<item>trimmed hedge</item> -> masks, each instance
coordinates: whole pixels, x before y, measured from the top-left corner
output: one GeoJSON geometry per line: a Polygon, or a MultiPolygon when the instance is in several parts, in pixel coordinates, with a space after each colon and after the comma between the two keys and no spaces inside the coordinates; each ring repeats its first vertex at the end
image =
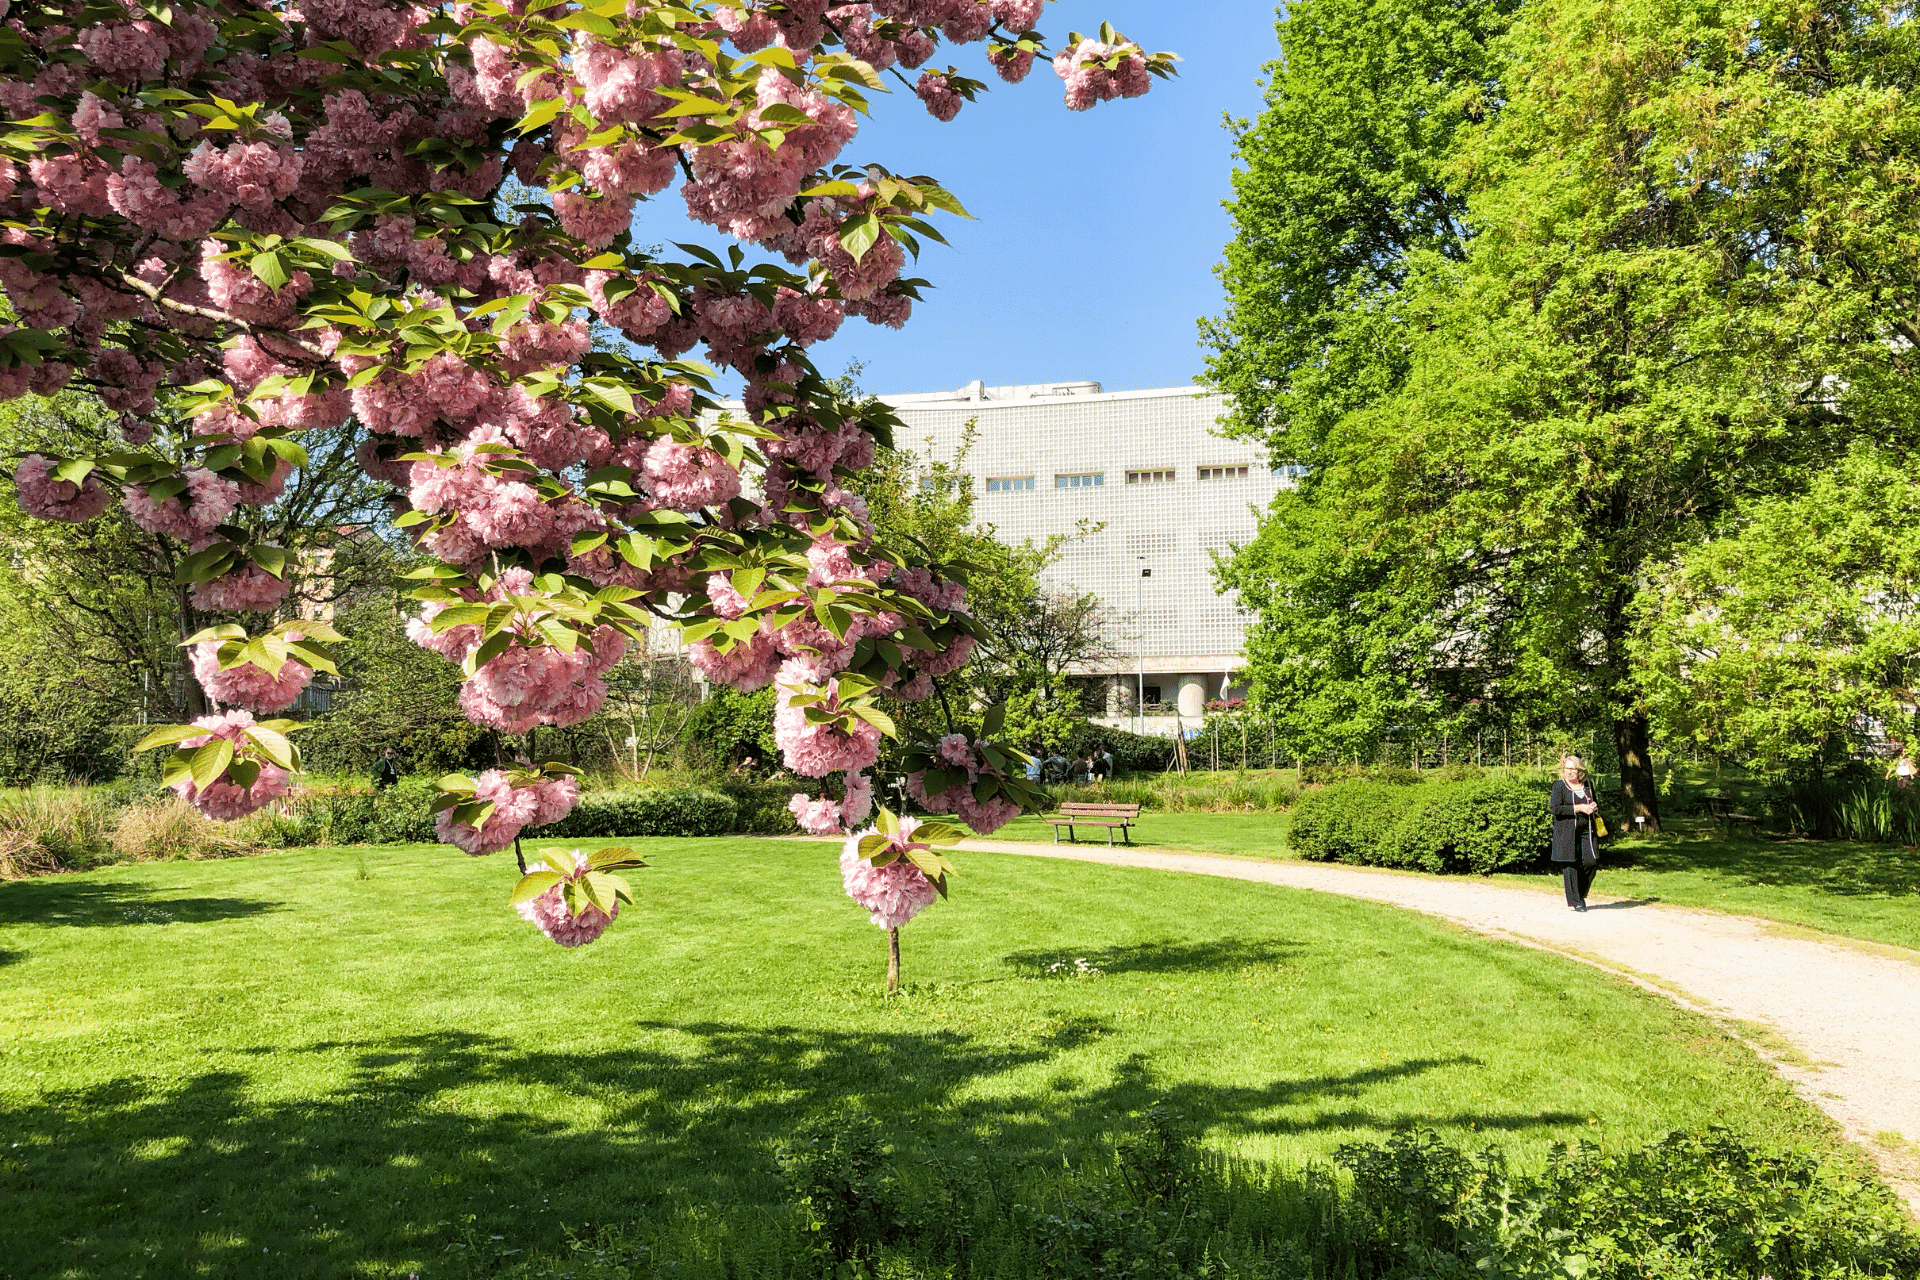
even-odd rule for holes
{"type": "Polygon", "coordinates": [[[739,830],[739,809],[732,797],[715,792],[684,787],[585,794],[574,810],[560,820],[543,827],[528,829],[534,839],[673,836],[694,837],[727,835],[739,830]]]}
{"type": "Polygon", "coordinates": [[[1491,873],[1498,870],[1535,864],[1546,856],[1552,842],[1546,792],[1524,783],[1497,779],[1476,779],[1457,782],[1431,782],[1410,786],[1373,782],[1339,783],[1305,795],[1294,807],[1289,839],[1294,850],[1307,859],[1418,869],[1438,873],[1491,873]]]}
{"type": "Polygon", "coordinates": [[[1384,839],[1408,804],[1410,789],[1392,784],[1359,781],[1339,783],[1305,794],[1292,808],[1288,842],[1305,858],[1318,861],[1372,862],[1371,853],[1384,839]]]}

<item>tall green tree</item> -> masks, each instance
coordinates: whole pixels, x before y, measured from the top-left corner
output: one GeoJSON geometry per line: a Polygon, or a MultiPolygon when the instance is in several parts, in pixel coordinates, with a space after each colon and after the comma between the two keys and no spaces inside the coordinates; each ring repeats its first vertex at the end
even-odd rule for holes
{"type": "MultiPolygon", "coordinates": [[[[1357,326],[1395,335],[1304,458],[1316,469],[1302,493],[1282,499],[1261,538],[1233,561],[1224,579],[1263,601],[1262,661],[1342,684],[1354,703],[1386,694],[1437,720],[1489,706],[1605,727],[1612,737],[1630,814],[1659,824],[1649,748],[1656,711],[1650,654],[1635,639],[1643,595],[1665,566],[1734,529],[1752,503],[1798,492],[1852,446],[1905,448],[1914,418],[1901,317],[1914,315],[1910,167],[1914,159],[1913,36],[1906,26],[1865,8],[1764,3],[1704,10],[1664,0],[1535,0],[1492,47],[1497,84],[1460,86],[1447,102],[1459,122],[1436,166],[1464,195],[1472,237],[1462,257],[1436,247],[1412,251],[1391,298],[1347,296],[1357,326]],[[1343,627],[1315,629],[1299,612],[1333,603],[1309,588],[1345,577],[1369,585],[1343,627]],[[1281,546],[1289,534],[1312,540],[1304,550],[1281,546]]],[[[1262,692],[1281,686],[1256,670],[1262,692]]]]}

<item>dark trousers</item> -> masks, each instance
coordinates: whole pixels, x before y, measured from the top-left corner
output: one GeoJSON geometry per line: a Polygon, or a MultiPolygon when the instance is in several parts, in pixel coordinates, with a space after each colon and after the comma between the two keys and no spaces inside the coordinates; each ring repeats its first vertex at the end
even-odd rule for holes
{"type": "Polygon", "coordinates": [[[1576,862],[1561,864],[1561,868],[1567,905],[1576,906],[1584,904],[1587,894],[1597,871],[1597,864],[1576,862]]]}

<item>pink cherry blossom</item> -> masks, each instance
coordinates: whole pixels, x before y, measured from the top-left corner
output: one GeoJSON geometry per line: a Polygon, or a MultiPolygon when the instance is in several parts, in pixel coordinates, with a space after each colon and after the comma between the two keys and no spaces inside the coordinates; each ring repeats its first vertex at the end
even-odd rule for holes
{"type": "Polygon", "coordinates": [[[96,475],[89,473],[79,484],[52,479],[57,463],[39,454],[28,454],[19,465],[14,478],[19,501],[23,510],[38,518],[80,523],[93,519],[104,511],[111,497],[96,475]]]}
{"type": "Polygon", "coordinates": [[[513,788],[504,770],[494,769],[481,774],[476,780],[475,802],[492,802],[494,807],[478,828],[469,823],[454,821],[452,808],[435,815],[436,832],[442,842],[451,843],[473,856],[485,856],[511,846],[521,830],[540,809],[542,799],[535,788],[513,788]]]}
{"type": "Polygon", "coordinates": [[[925,105],[929,113],[942,122],[948,122],[955,118],[964,104],[964,98],[950,87],[946,77],[933,72],[923,72],[915,87],[916,94],[925,105]]]}
{"type": "Polygon", "coordinates": [[[561,884],[556,884],[535,898],[516,904],[516,912],[561,946],[574,947],[595,941],[619,914],[620,904],[616,900],[610,914],[589,903],[575,917],[568,912],[563,895],[563,884],[575,882],[590,870],[589,855],[581,851],[573,851],[574,869],[561,884]]]}
{"type": "MultiPolygon", "coordinates": [[[[176,794],[198,807],[207,817],[219,820],[234,820],[256,811],[291,791],[288,771],[262,760],[259,773],[249,788],[240,787],[225,773],[203,790],[191,777],[181,777],[171,784],[176,794]]],[[[237,753],[248,748],[244,733],[255,724],[254,716],[244,709],[194,719],[194,725],[209,732],[183,740],[179,745],[180,751],[193,751],[219,737],[234,743],[237,753]]]]}
{"type": "MultiPolygon", "coordinates": [[[[939,898],[939,891],[930,879],[904,857],[883,867],[875,867],[859,853],[860,832],[848,836],[840,856],[844,888],[847,895],[868,912],[872,923],[883,929],[899,928],[939,898]]],[[[903,818],[903,826],[912,820],[903,818]]]]}
{"type": "MultiPolygon", "coordinates": [[[[209,697],[224,705],[241,707],[256,713],[272,713],[282,711],[294,705],[311,680],[314,672],[300,662],[288,659],[277,676],[249,662],[221,671],[218,655],[219,640],[200,641],[191,651],[191,665],[196,680],[209,697]]],[[[301,639],[299,632],[288,632],[288,639],[301,639]]]]}
{"type": "Polygon", "coordinates": [[[277,609],[287,594],[290,584],[285,578],[272,575],[255,565],[248,565],[241,570],[197,584],[192,588],[191,599],[195,608],[213,612],[237,612],[272,613],[277,609]]]}

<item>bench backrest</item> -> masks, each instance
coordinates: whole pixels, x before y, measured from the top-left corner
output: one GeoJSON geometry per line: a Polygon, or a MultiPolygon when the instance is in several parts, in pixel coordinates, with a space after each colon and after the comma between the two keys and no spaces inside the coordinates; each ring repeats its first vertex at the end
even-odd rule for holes
{"type": "Polygon", "coordinates": [[[1140,811],[1139,804],[1119,804],[1070,802],[1060,805],[1058,811],[1061,815],[1072,817],[1079,816],[1105,818],[1137,818],[1140,811]]]}

